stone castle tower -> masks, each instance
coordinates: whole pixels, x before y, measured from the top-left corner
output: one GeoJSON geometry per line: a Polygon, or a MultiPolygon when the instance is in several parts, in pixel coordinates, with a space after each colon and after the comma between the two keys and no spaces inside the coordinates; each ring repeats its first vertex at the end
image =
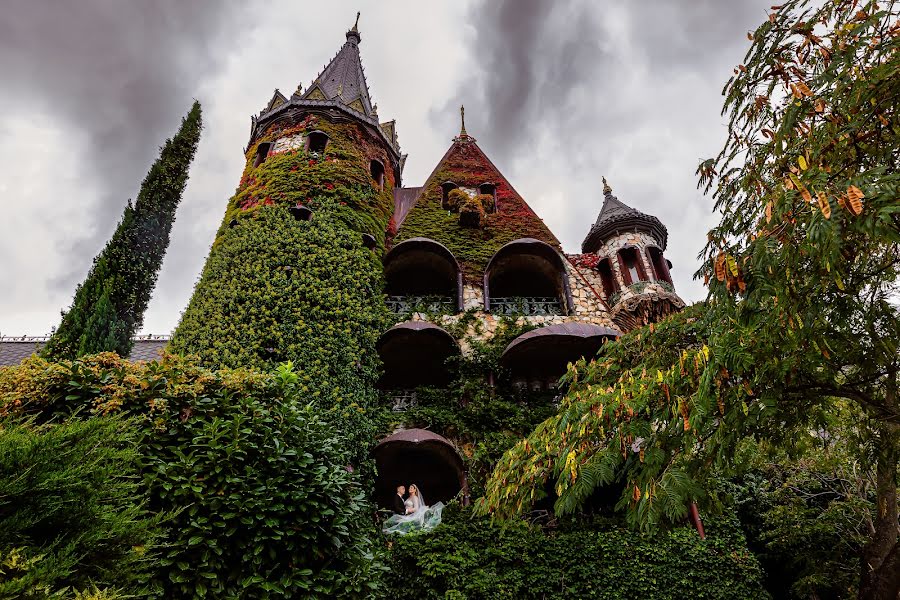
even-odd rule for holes
{"type": "MultiPolygon", "coordinates": [[[[388,403],[398,415],[416,404],[418,388],[442,389],[452,378],[449,358],[466,355],[475,341],[487,341],[510,322],[525,331],[507,343],[485,385],[554,396],[567,363],[594,356],[604,342],[685,306],[675,293],[665,257],[667,231],[659,220],[622,204],[605,185],[603,207],[579,254],[565,254],[558,240],[466,130],[463,110],[461,129],[422,186],[402,187],[401,178],[405,156],[400,152],[395,121],[381,122],[370,96],[359,53],[361,36],[355,24],[341,49],[306,90],[299,88],[288,98],[277,90],[261,113],[253,117],[245,169],[226,212],[194,294],[170,345],[175,352],[195,354],[212,366],[269,368],[288,360],[304,370],[303,384],[347,419],[366,406],[388,403]]],[[[417,481],[437,501],[467,494],[466,467],[448,432],[403,427],[374,447],[378,471],[376,497],[387,499],[398,481],[417,481]]]]}

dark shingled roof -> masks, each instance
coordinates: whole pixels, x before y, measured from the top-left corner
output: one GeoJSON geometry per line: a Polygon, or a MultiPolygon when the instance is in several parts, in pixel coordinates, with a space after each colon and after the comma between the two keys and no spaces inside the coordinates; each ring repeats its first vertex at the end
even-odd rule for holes
{"type": "Polygon", "coordinates": [[[609,186],[605,185],[604,189],[605,197],[604,202],[596,222],[592,227],[582,244],[582,253],[592,253],[598,251],[601,245],[611,237],[619,233],[630,231],[643,231],[655,237],[664,251],[667,243],[667,230],[658,218],[641,212],[619,201],[613,194],[609,186]]]}
{"type": "MultiPolygon", "coordinates": [[[[24,337],[20,338],[5,338],[0,341],[0,367],[17,365],[42,347],[46,338],[39,338],[24,337]]],[[[161,357],[161,352],[168,343],[168,338],[161,336],[152,336],[148,338],[139,338],[135,339],[133,348],[128,360],[135,361],[145,361],[156,360],[161,357]]]]}

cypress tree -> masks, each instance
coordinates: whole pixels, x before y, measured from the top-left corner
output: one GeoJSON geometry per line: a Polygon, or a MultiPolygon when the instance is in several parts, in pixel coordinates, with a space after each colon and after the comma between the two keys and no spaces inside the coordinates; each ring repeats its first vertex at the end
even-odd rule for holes
{"type": "Polygon", "coordinates": [[[195,102],[176,135],[166,142],[143,182],[134,206],[129,202],[111,239],[97,257],[85,280],[76,290],[71,309],[62,313],[62,321],[43,350],[43,356],[53,359],[71,359],[86,354],[112,350],[126,357],[132,349],[132,337],[141,324],[169,242],[171,228],[188,176],[188,171],[196,150],[202,126],[200,103],[195,102]]]}

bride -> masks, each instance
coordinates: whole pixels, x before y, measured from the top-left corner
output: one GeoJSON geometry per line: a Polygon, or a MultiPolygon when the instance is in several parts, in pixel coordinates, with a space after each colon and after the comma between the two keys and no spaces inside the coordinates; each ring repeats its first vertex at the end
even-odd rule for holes
{"type": "Polygon", "coordinates": [[[402,535],[416,531],[429,531],[440,523],[442,510],[444,506],[441,501],[432,506],[428,506],[417,485],[412,483],[409,487],[409,497],[404,501],[405,514],[392,516],[385,521],[383,529],[384,534],[392,534],[397,533],[402,535]]]}

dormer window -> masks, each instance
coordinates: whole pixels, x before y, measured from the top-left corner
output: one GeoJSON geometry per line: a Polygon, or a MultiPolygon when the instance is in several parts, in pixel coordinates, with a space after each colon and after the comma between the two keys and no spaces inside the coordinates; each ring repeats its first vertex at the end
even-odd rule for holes
{"type": "Polygon", "coordinates": [[[668,262],[664,257],[662,252],[658,247],[651,246],[646,249],[647,256],[655,274],[656,279],[671,284],[673,283],[670,273],[669,274],[668,262]]]}
{"type": "Polygon", "coordinates": [[[488,212],[496,212],[496,185],[491,183],[484,183],[479,186],[479,194],[491,196],[492,200],[491,206],[488,212]]]}
{"type": "Polygon", "coordinates": [[[449,194],[453,189],[457,189],[458,187],[456,184],[450,181],[448,181],[441,184],[442,194],[442,206],[445,210],[449,210],[450,203],[448,198],[449,194]]]}
{"type": "Polygon", "coordinates": [[[383,165],[380,161],[376,160],[372,160],[370,163],[370,173],[373,180],[375,181],[376,185],[379,189],[383,189],[384,183],[384,176],[385,170],[383,165]]]}
{"type": "Polygon", "coordinates": [[[611,260],[607,258],[600,261],[596,267],[601,280],[604,294],[608,301],[613,295],[619,291],[619,286],[613,272],[611,260]]]}
{"type": "Polygon", "coordinates": [[[309,133],[307,139],[307,149],[309,153],[314,154],[323,153],[327,145],[329,138],[323,131],[314,131],[309,133]]]}
{"type": "Polygon", "coordinates": [[[618,254],[622,278],[626,286],[641,281],[648,281],[637,247],[627,247],[620,250],[618,254]]]}
{"type": "Polygon", "coordinates": [[[266,159],[273,145],[271,142],[263,142],[258,145],[253,165],[254,168],[262,164],[266,159]]]}

